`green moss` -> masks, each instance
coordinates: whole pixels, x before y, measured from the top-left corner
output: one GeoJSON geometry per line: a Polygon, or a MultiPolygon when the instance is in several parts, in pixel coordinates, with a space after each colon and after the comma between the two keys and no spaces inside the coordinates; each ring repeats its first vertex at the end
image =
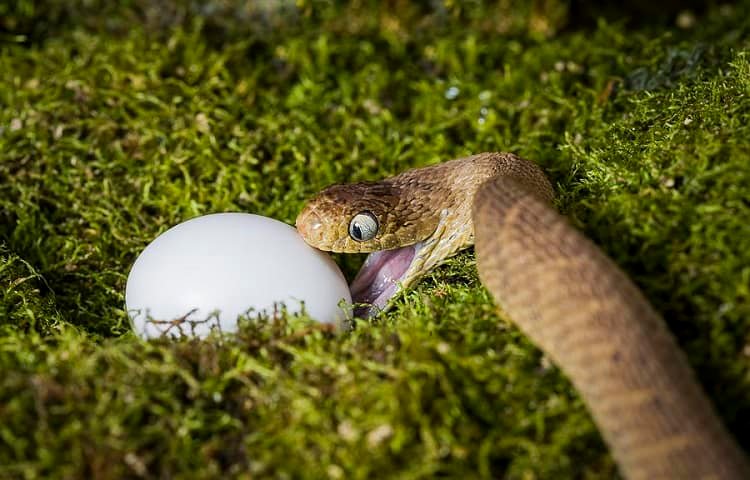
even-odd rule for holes
{"type": "Polygon", "coordinates": [[[0,300],[0,328],[7,329],[35,330],[45,333],[52,333],[59,321],[59,315],[55,310],[53,301],[49,292],[49,287],[41,276],[29,264],[10,252],[4,244],[0,244],[0,300]]]}
{"type": "MultiPolygon", "coordinates": [[[[488,7],[482,3],[445,2],[443,7],[410,7],[407,1],[369,13],[369,3],[288,6],[294,13],[256,12],[216,1],[217,10],[197,12],[192,2],[158,10],[145,0],[105,9],[97,2],[23,2],[2,16],[0,58],[0,239],[0,477],[16,478],[156,476],[190,478],[224,475],[293,478],[437,477],[611,478],[616,470],[584,407],[567,381],[507,320],[500,318],[477,278],[471,251],[456,257],[397,300],[394,310],[348,333],[328,334],[303,317],[245,324],[239,336],[203,341],[141,342],[130,333],[122,298],[128,269],[143,246],[169,226],[196,215],[221,211],[251,211],[292,223],[304,200],[328,184],[390,175],[411,167],[487,150],[510,150],[539,162],[557,185],[560,207],[634,278],[671,326],[727,424],[747,450],[750,445],[750,279],[750,141],[750,5],[709,9],[688,30],[649,22],[576,24],[566,3],[546,2],[547,8],[488,7]],[[37,19],[49,7],[47,24],[37,19]]],[[[347,276],[353,275],[362,258],[338,255],[347,276]]]]}

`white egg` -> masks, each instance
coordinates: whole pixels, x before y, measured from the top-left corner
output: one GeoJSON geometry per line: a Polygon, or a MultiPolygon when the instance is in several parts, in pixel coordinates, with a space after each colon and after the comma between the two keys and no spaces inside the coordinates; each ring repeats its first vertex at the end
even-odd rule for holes
{"type": "Polygon", "coordinates": [[[141,337],[156,337],[164,334],[205,336],[218,325],[223,332],[236,332],[238,315],[248,315],[252,318],[261,313],[271,315],[282,303],[290,313],[300,312],[304,302],[304,309],[313,319],[328,323],[337,323],[345,319],[351,300],[350,292],[341,271],[328,255],[307,245],[294,228],[277,220],[257,215],[240,213],[222,213],[198,217],[177,225],[153,240],[137,258],[129,274],[126,287],[126,306],[135,330],[141,337]],[[345,303],[344,309],[339,305],[343,299],[345,303]]]}

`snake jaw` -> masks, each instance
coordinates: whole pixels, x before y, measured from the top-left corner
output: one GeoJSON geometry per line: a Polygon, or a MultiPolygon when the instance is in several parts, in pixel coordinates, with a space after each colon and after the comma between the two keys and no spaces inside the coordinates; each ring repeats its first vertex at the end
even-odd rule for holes
{"type": "Polygon", "coordinates": [[[421,247],[420,243],[407,246],[395,249],[372,252],[368,257],[350,286],[353,303],[362,305],[367,304],[371,306],[358,309],[357,313],[367,317],[373,316],[379,311],[386,309],[391,299],[400,290],[400,286],[411,268],[421,247]]]}
{"type": "Polygon", "coordinates": [[[447,220],[451,212],[445,208],[440,215],[437,227],[434,232],[422,241],[399,248],[372,252],[368,257],[350,286],[350,290],[354,304],[365,305],[355,308],[355,317],[370,318],[382,311],[386,311],[391,305],[391,300],[402,290],[407,288],[420,279],[427,271],[440,264],[466,246],[455,234],[447,235],[449,228],[447,220]]]}

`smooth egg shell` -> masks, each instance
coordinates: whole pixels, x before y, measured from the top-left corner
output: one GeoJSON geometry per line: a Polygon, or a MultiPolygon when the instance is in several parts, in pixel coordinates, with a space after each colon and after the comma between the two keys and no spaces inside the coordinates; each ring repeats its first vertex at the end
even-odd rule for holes
{"type": "Polygon", "coordinates": [[[344,276],[328,255],[307,245],[294,228],[271,218],[246,213],[221,213],[198,217],[179,224],[160,235],[147,246],[136,260],[129,274],[126,287],[126,307],[135,330],[141,337],[156,337],[165,333],[204,336],[219,325],[222,332],[236,332],[238,316],[247,314],[252,317],[262,313],[271,314],[283,303],[289,313],[299,313],[303,307],[313,319],[328,323],[338,323],[348,315],[340,306],[341,299],[351,306],[351,297],[344,276]],[[188,320],[170,327],[170,321],[184,317],[188,320]]]}

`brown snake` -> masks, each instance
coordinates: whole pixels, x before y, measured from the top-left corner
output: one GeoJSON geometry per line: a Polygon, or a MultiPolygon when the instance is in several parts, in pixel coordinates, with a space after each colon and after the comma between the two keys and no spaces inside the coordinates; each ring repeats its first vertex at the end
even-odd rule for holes
{"type": "Polygon", "coordinates": [[[534,164],[508,153],[485,153],[407,172],[381,181],[332,186],[322,191],[307,204],[296,220],[298,230],[309,244],[319,249],[338,252],[371,252],[351,286],[354,301],[374,305],[368,314],[387,307],[390,299],[436,265],[474,243],[480,278],[504,313],[564,371],[582,396],[625,478],[630,479],[750,479],[750,464],[719,419],[697,381],[685,357],[664,322],[630,279],[597,247],[574,228],[551,205],[554,190],[542,170],[534,164]]]}

